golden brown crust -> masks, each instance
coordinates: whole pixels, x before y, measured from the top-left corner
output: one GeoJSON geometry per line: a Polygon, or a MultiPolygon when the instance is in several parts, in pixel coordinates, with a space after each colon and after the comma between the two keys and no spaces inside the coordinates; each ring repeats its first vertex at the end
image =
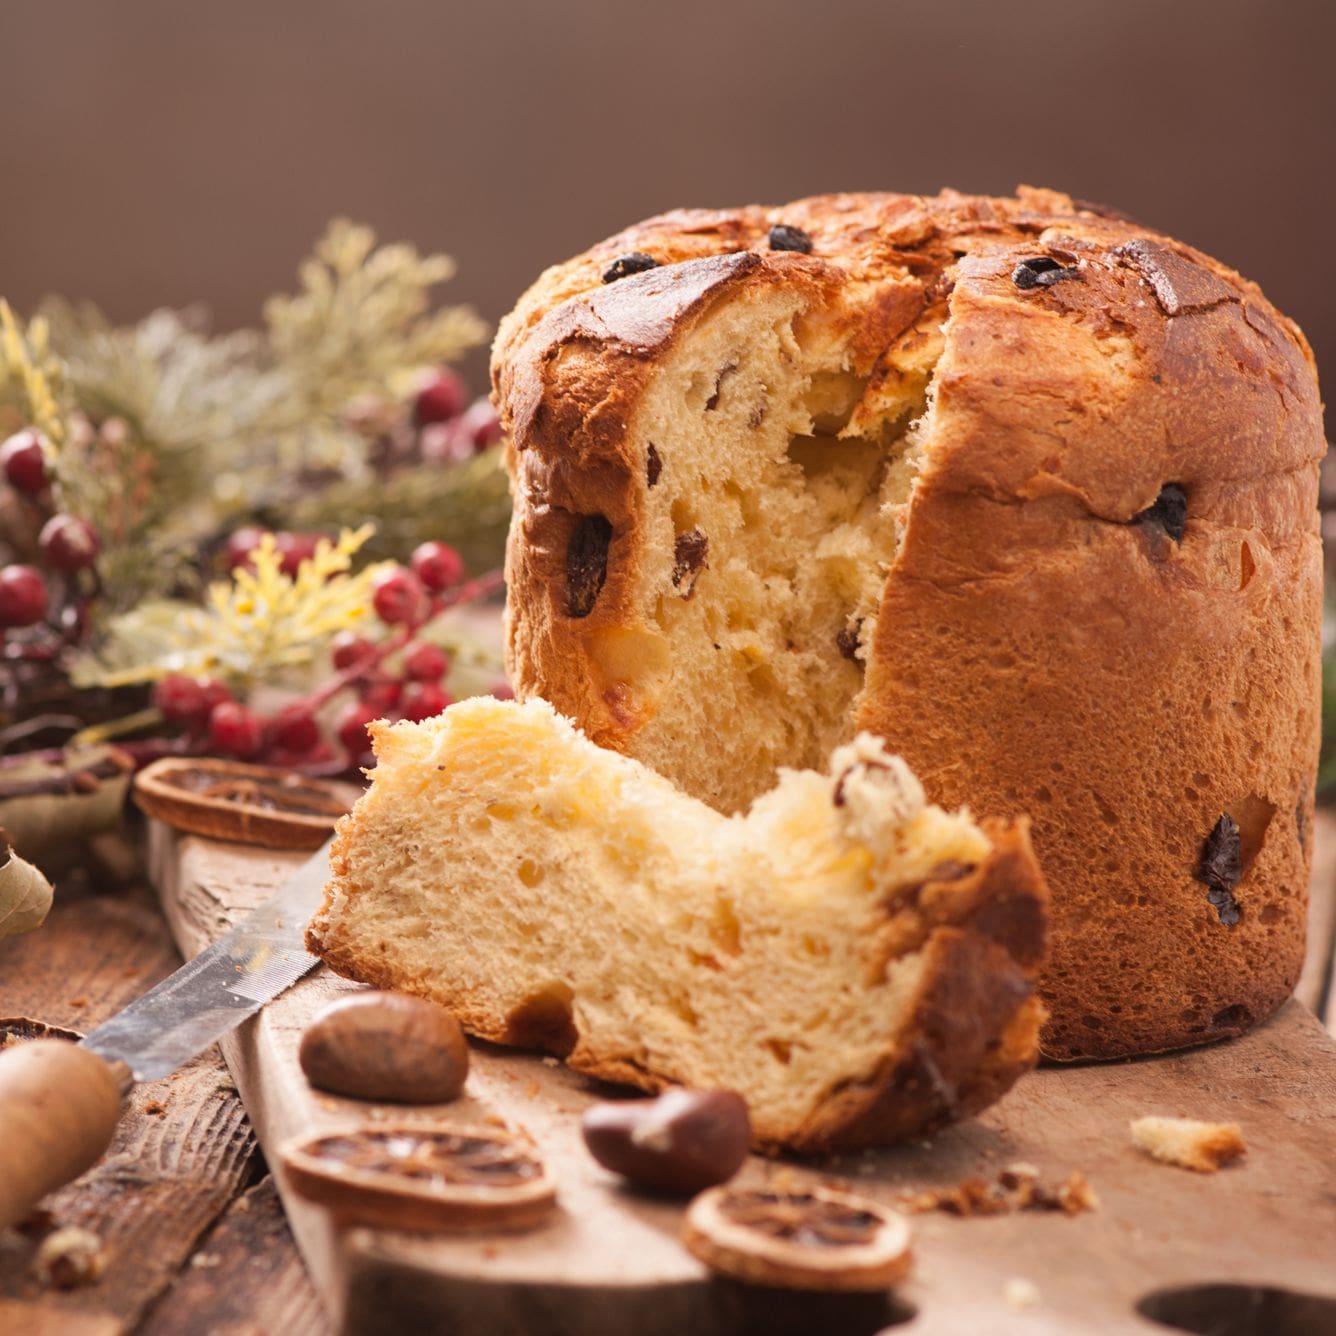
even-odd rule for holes
{"type": "Polygon", "coordinates": [[[995,848],[986,861],[947,891],[955,905],[952,923],[936,917],[943,884],[927,882],[919,896],[928,933],[922,946],[928,960],[916,1003],[881,1065],[870,1079],[833,1091],[788,1145],[814,1154],[882,1145],[928,1132],[974,1114],[1000,1098],[1035,1063],[1044,1007],[1033,994],[1033,977],[1045,953],[1047,894],[1029,843],[1028,822],[1013,826],[985,823],[995,848]],[[970,908],[961,914],[961,896],[970,908]]]}
{"type": "Polygon", "coordinates": [[[634,753],[639,709],[598,675],[591,637],[626,622],[638,573],[630,559],[643,493],[624,448],[626,425],[665,350],[720,295],[758,285],[803,285],[809,306],[830,312],[855,349],[856,370],[877,380],[879,352],[930,303],[944,303],[947,348],[937,367],[930,461],[914,496],[904,543],[886,583],[858,726],[882,733],[922,776],[934,800],[1000,816],[1033,815],[1036,847],[1054,893],[1053,955],[1041,987],[1052,1014],[1044,1052],[1062,1059],[1162,1050],[1238,1033],[1267,1015],[1292,991],[1302,953],[1312,792],[1318,745],[1321,566],[1315,506],[1318,462],[1325,448],[1313,360],[1300,332],[1245,279],[1191,247],[1053,192],[1021,189],[1015,199],[835,194],[770,209],[674,212],[632,228],[543,276],[502,326],[493,359],[497,401],[512,431],[517,510],[509,547],[509,655],[519,693],[545,695],[603,745],[634,753]],[[607,517],[606,577],[588,615],[572,618],[564,605],[567,543],[577,515],[607,517]],[[1197,876],[1207,835],[1226,812],[1244,829],[1243,870],[1232,924],[1197,876]],[[1186,492],[1187,525],[1178,539],[1144,516],[1168,483],[1186,492]],[[1079,270],[1074,279],[1023,289],[1011,277],[1018,263],[1037,254],[1079,270]],[[600,277],[613,257],[644,250],[668,267],[603,286],[600,277]],[[660,302],[641,330],[633,307],[678,269],[701,278],[660,302]],[[812,255],[770,252],[765,235],[780,220],[811,233],[812,255]],[[616,337],[601,338],[580,307],[614,306],[616,337]]]}

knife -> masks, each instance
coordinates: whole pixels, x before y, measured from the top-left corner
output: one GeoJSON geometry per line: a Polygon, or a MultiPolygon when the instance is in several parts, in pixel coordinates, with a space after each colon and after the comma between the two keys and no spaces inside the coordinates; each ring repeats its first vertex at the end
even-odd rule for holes
{"type": "Polygon", "coordinates": [[[0,1052],[0,1228],[24,1220],[44,1195],[78,1177],[104,1154],[116,1131],[124,1099],[134,1084],[162,1078],[208,1047],[306,974],[319,961],[303,949],[304,928],[320,903],[329,872],[330,841],[314,854],[275,894],[222,937],[129,1006],[75,1044],[59,1039],[41,1039],[19,1044],[0,1052]]]}

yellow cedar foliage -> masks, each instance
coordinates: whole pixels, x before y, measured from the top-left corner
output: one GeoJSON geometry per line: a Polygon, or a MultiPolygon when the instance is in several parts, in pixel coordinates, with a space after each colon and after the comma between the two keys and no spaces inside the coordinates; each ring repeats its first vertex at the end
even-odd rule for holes
{"type": "Polygon", "coordinates": [[[0,391],[6,399],[17,392],[21,400],[21,412],[27,424],[41,433],[57,447],[65,437],[64,419],[58,396],[61,383],[61,364],[50,352],[50,326],[44,318],[36,317],[24,327],[5,300],[0,299],[0,369],[4,370],[0,383],[0,391]]]}
{"type": "Polygon", "coordinates": [[[339,631],[355,628],[372,613],[372,582],[391,563],[379,563],[352,574],[352,559],[374,531],[369,524],[357,530],[344,530],[336,544],[322,539],[312,557],[303,561],[294,577],[281,571],[282,558],[270,533],[251,554],[252,569],[237,568],[231,580],[211,584],[203,607],[162,601],[145,605],[113,621],[100,659],[82,661],[75,677],[76,685],[112,687],[152,681],[169,673],[222,676],[245,690],[259,680],[272,681],[285,672],[311,663],[339,631]]]}

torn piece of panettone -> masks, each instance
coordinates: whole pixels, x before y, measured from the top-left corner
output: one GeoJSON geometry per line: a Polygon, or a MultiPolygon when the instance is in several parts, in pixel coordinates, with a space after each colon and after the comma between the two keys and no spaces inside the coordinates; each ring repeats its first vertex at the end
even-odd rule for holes
{"type": "Polygon", "coordinates": [[[1214,1173],[1222,1166],[1244,1155],[1247,1148],[1238,1124],[1214,1123],[1184,1118],[1148,1116],[1131,1121],[1130,1128],[1134,1144],[1158,1160],[1203,1173],[1214,1173]]]}
{"type": "Polygon", "coordinates": [[[549,1051],[587,1074],[656,1091],[674,1084],[735,1090],[746,1099],[757,1144],[813,1152],[882,1145],[971,1114],[1001,1096],[1034,1063],[1041,1010],[1032,982],[1043,949],[1046,894],[1024,823],[982,822],[931,805],[908,767],[867,734],[834,751],[828,772],[789,771],[742,816],[725,817],[636,761],[596,746],[540,699],[521,704],[476,698],[422,723],[372,726],[378,763],[370,789],[338,828],[326,901],[309,926],[306,943],[341,975],[431,998],[453,1011],[467,1030],[490,1041],[549,1051]]]}

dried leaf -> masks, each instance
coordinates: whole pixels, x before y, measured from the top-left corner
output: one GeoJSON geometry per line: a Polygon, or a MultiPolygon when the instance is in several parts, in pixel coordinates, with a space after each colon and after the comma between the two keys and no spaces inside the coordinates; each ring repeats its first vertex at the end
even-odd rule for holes
{"type": "Polygon", "coordinates": [[[29,856],[43,859],[47,852],[76,845],[119,824],[132,768],[129,758],[105,745],[68,749],[54,759],[43,755],[7,760],[0,770],[0,827],[9,833],[9,838],[29,856]]]}
{"type": "Polygon", "coordinates": [[[0,912],[0,938],[26,933],[40,926],[44,921],[52,904],[53,888],[37,868],[15,854],[7,835],[0,831],[3,842],[0,846],[0,912]]]}

